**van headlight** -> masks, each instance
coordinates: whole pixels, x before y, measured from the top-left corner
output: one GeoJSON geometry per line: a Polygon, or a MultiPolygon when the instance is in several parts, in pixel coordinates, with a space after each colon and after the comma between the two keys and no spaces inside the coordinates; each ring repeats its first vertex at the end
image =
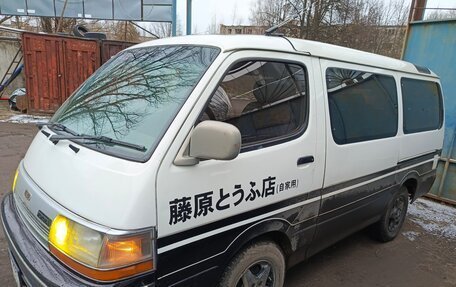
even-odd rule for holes
{"type": "Polygon", "coordinates": [[[87,227],[71,220],[59,214],[53,221],[49,233],[49,247],[52,254],[69,267],[82,274],[94,279],[102,281],[112,281],[128,277],[149,271],[154,269],[153,254],[153,240],[151,231],[137,233],[124,235],[115,235],[105,234],[87,227]]]}

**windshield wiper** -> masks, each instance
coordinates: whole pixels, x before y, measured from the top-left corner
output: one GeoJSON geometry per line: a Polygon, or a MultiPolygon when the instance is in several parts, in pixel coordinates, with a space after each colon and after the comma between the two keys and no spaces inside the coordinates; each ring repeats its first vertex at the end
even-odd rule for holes
{"type": "Polygon", "coordinates": [[[61,140],[90,140],[98,142],[106,143],[108,144],[121,146],[133,149],[140,151],[145,151],[148,149],[144,146],[130,143],[114,139],[104,136],[96,136],[88,135],[80,134],[82,135],[75,134],[77,135],[53,135],[48,139],[51,141],[55,144],[56,144],[61,140]]]}
{"type": "Polygon", "coordinates": [[[40,130],[43,126],[47,126],[52,130],[63,131],[68,133],[74,136],[78,136],[80,135],[76,132],[68,128],[64,125],[60,123],[51,122],[47,123],[38,123],[37,125],[40,130]]]}

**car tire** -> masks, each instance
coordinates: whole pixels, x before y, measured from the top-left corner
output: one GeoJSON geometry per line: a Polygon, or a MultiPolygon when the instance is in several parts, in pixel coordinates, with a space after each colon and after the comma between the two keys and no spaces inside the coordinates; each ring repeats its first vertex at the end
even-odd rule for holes
{"type": "Polygon", "coordinates": [[[396,238],[400,231],[405,220],[407,212],[409,199],[409,194],[407,188],[404,186],[402,186],[399,191],[395,194],[388,204],[387,208],[381,218],[377,223],[372,226],[372,232],[375,239],[381,242],[388,242],[396,238]]]}
{"type": "Polygon", "coordinates": [[[85,35],[88,31],[88,30],[85,26],[81,25],[76,25],[74,26],[72,31],[73,31],[74,36],[79,37],[84,37],[85,35]]]}
{"type": "Polygon", "coordinates": [[[281,249],[275,243],[268,241],[262,241],[249,246],[235,256],[228,266],[223,275],[219,287],[240,287],[255,286],[278,287],[282,287],[284,282],[285,272],[285,259],[281,249]]]}

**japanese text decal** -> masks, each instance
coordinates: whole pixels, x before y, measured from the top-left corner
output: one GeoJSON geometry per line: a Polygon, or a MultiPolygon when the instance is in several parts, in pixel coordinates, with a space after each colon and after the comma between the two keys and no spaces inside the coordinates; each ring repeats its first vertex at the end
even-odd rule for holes
{"type": "Polygon", "coordinates": [[[250,181],[245,191],[241,184],[235,184],[232,192],[225,191],[222,187],[217,192],[210,191],[197,194],[192,197],[187,197],[177,198],[169,202],[169,224],[172,225],[190,220],[193,218],[204,217],[211,213],[228,209],[239,205],[245,202],[251,202],[261,198],[265,198],[292,189],[298,188],[298,180],[294,179],[289,181],[281,182],[276,182],[276,177],[268,176],[258,186],[256,181],[250,181]]]}

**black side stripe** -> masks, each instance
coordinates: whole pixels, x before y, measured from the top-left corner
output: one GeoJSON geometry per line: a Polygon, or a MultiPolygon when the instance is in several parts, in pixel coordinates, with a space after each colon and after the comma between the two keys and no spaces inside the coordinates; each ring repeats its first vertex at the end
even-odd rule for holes
{"type": "MultiPolygon", "coordinates": [[[[307,193],[291,198],[269,205],[253,210],[230,217],[205,225],[188,230],[183,232],[157,239],[157,244],[158,248],[160,248],[201,234],[212,231],[219,228],[251,218],[285,207],[310,199],[312,199],[308,196],[312,193],[307,193]]],[[[313,193],[313,198],[319,196],[319,194],[313,193]]]]}
{"type": "Polygon", "coordinates": [[[322,190],[322,195],[330,193],[337,190],[352,186],[381,176],[409,166],[431,159],[442,151],[438,150],[433,152],[432,152],[405,160],[403,161],[399,161],[397,165],[393,167],[371,174],[357,178],[341,183],[337,184],[327,187],[322,190]]]}
{"type": "Polygon", "coordinates": [[[432,152],[422,155],[398,162],[398,169],[401,169],[405,167],[409,166],[431,159],[436,155],[440,155],[441,151],[442,150],[438,150],[433,152],[432,152]]]}
{"type": "Polygon", "coordinates": [[[375,173],[360,177],[344,182],[327,187],[322,190],[322,195],[324,195],[335,191],[355,185],[384,175],[393,172],[398,168],[395,166],[375,173]]]}
{"type": "Polygon", "coordinates": [[[308,193],[300,195],[278,202],[256,209],[239,214],[211,223],[178,233],[157,239],[157,247],[161,248],[174,243],[190,238],[233,224],[248,219],[286,207],[298,203],[324,195],[334,191],[355,185],[381,176],[395,171],[433,158],[438,151],[424,155],[401,162],[399,162],[397,166],[393,167],[368,175],[357,178],[338,184],[321,189],[314,190],[308,193]]]}

